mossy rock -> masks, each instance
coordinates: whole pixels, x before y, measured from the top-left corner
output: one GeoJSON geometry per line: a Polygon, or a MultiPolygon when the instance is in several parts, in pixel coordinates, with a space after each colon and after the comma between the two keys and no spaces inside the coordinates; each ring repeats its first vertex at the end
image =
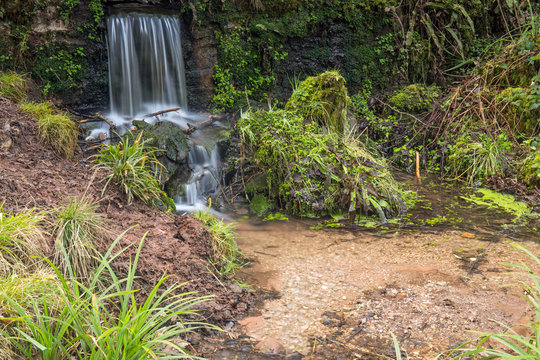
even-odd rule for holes
{"type": "Polygon", "coordinates": [[[273,110],[268,112],[251,110],[243,115],[238,122],[238,131],[253,166],[266,175],[266,182],[261,179],[249,183],[246,192],[256,193],[253,198],[257,205],[257,188],[262,191],[264,183],[264,194],[276,204],[289,213],[305,217],[319,217],[356,209],[365,212],[378,213],[382,221],[386,221],[384,213],[390,215],[406,214],[407,201],[413,196],[401,188],[399,183],[394,180],[384,159],[377,153],[371,153],[360,140],[332,132],[324,133],[316,122],[305,122],[305,118],[295,112],[283,110],[273,110]]]}
{"type": "Polygon", "coordinates": [[[419,84],[411,84],[398,91],[390,98],[389,103],[398,110],[407,112],[418,113],[429,111],[432,109],[434,101],[439,97],[439,93],[435,86],[429,87],[419,84]]]}
{"type": "Polygon", "coordinates": [[[317,76],[309,77],[301,83],[294,91],[286,105],[286,110],[294,111],[301,115],[306,119],[314,121],[327,130],[342,133],[348,128],[347,112],[350,101],[344,79],[338,71],[328,71],[317,76]]]}
{"type": "Polygon", "coordinates": [[[254,195],[259,194],[263,194],[267,192],[268,191],[267,178],[266,173],[263,173],[256,176],[246,184],[244,190],[246,194],[254,196],[254,195]]]}
{"type": "Polygon", "coordinates": [[[273,204],[264,196],[262,195],[256,195],[251,199],[250,203],[249,208],[250,213],[259,217],[263,216],[274,208],[273,204]]]}
{"type": "Polygon", "coordinates": [[[153,125],[141,120],[134,120],[133,125],[143,132],[143,138],[148,146],[154,147],[161,150],[157,155],[158,160],[164,165],[167,171],[162,180],[164,182],[168,181],[172,175],[176,172],[181,164],[185,163],[190,149],[187,139],[182,130],[175,125],[169,122],[159,122],[153,125]]]}

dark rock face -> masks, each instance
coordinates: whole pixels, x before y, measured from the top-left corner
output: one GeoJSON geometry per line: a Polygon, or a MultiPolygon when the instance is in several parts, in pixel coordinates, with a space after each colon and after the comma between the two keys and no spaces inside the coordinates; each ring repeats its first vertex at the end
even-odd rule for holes
{"type": "Polygon", "coordinates": [[[190,108],[194,110],[203,110],[207,108],[211,100],[214,86],[212,77],[214,72],[214,68],[217,63],[217,41],[214,35],[214,30],[210,27],[203,28],[198,26],[192,29],[185,25],[183,28],[184,39],[182,39],[184,47],[184,53],[186,72],[186,82],[188,90],[188,99],[190,108]]]}

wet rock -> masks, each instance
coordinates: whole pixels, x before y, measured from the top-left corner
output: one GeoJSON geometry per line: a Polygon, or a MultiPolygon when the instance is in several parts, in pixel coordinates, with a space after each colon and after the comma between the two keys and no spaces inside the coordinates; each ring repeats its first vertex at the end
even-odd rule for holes
{"type": "Polygon", "coordinates": [[[146,144],[161,150],[157,157],[159,161],[163,164],[167,171],[163,176],[162,182],[167,182],[186,160],[189,152],[189,146],[186,137],[181,129],[175,125],[169,122],[159,122],[154,125],[149,124],[143,120],[134,120],[133,123],[138,129],[143,131],[143,139],[147,140],[146,144]]]}
{"type": "Polygon", "coordinates": [[[271,354],[285,354],[285,350],[284,346],[279,343],[276,339],[272,338],[265,338],[265,339],[256,344],[255,348],[260,351],[264,353],[271,354]]]}
{"type": "Polygon", "coordinates": [[[337,313],[333,311],[327,311],[323,313],[322,324],[329,327],[340,327],[344,325],[345,323],[344,318],[337,313]]]}

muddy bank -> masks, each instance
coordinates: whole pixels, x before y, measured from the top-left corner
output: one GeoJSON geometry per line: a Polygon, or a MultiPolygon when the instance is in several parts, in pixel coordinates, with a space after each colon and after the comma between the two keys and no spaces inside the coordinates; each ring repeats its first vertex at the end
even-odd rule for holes
{"type": "MultiPolygon", "coordinates": [[[[20,112],[17,106],[0,96],[0,128],[10,144],[7,151],[0,152],[0,203],[4,203],[4,209],[16,211],[35,207],[40,210],[48,210],[86,192],[92,198],[100,201],[99,212],[108,219],[111,236],[103,242],[103,249],[107,248],[113,239],[125,230],[131,228],[122,239],[120,245],[138,244],[146,232],[147,234],[139,263],[139,281],[144,290],[152,288],[163,274],[170,275],[168,282],[186,283],[181,291],[196,291],[201,295],[214,295],[216,299],[201,305],[201,313],[205,321],[221,324],[231,320],[250,308],[254,295],[233,287],[234,293],[226,279],[219,280],[212,274],[210,265],[207,260],[209,255],[209,235],[198,220],[186,215],[182,216],[160,212],[138,201],[127,207],[125,197],[119,188],[110,185],[102,196],[103,183],[98,182],[102,175],[93,171],[89,152],[80,152],[74,161],[68,161],[60,158],[36,139],[34,121],[20,112]]],[[[136,245],[120,257],[116,264],[119,271],[126,267],[135,251],[136,245]]]]}

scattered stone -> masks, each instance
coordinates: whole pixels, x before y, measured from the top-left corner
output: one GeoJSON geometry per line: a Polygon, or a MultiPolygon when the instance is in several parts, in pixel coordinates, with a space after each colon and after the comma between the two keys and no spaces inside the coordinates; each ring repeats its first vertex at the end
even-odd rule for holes
{"type": "Polygon", "coordinates": [[[265,338],[265,339],[256,344],[255,348],[260,351],[264,353],[271,354],[285,354],[285,349],[283,345],[279,343],[276,339],[272,338],[265,338]]]}

